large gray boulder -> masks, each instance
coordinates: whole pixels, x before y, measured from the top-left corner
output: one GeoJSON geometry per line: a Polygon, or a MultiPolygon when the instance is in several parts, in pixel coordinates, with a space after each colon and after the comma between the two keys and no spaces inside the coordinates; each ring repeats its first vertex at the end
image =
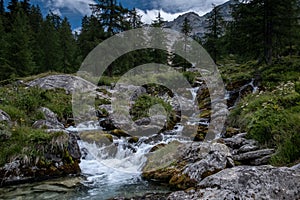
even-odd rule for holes
{"type": "Polygon", "coordinates": [[[193,143],[188,143],[184,144],[176,143],[171,143],[158,150],[153,153],[149,154],[147,162],[143,169],[143,177],[147,179],[153,179],[166,182],[173,187],[183,189],[195,186],[199,182],[206,177],[218,172],[227,167],[232,167],[233,163],[231,158],[231,154],[229,149],[226,145],[218,143],[195,142],[193,143]]]}
{"type": "Polygon", "coordinates": [[[267,199],[265,200],[274,199],[272,200],[281,199],[288,199],[292,200],[296,199],[300,199],[300,171],[298,167],[290,168],[284,167],[278,168],[267,165],[263,166],[240,166],[228,169],[225,169],[220,172],[210,176],[201,181],[197,186],[198,190],[192,190],[188,192],[180,191],[172,193],[168,198],[170,200],[192,199],[196,200],[201,199],[209,199],[213,200],[226,199],[267,199]]]}

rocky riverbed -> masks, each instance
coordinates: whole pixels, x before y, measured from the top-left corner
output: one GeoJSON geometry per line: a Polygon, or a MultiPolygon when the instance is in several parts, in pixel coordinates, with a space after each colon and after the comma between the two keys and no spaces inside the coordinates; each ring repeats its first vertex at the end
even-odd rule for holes
{"type": "MultiPolygon", "coordinates": [[[[16,156],[0,168],[1,186],[38,181],[56,177],[63,177],[71,175],[83,175],[84,179],[77,179],[71,187],[68,183],[58,184],[53,182],[33,187],[35,191],[43,192],[56,189],[66,195],[71,191],[85,189],[88,193],[75,193],[79,199],[86,195],[92,198],[109,198],[122,195],[125,191],[119,189],[126,186],[130,188],[131,194],[121,197],[115,197],[115,199],[279,199],[300,199],[299,185],[300,175],[300,168],[298,164],[292,167],[275,167],[268,165],[271,157],[276,153],[276,149],[267,148],[256,141],[247,137],[247,133],[240,133],[239,129],[227,128],[214,139],[209,141],[203,141],[208,131],[208,127],[211,119],[211,105],[208,89],[201,79],[196,79],[194,87],[187,90],[192,93],[192,99],[181,99],[186,104],[198,99],[200,114],[191,118],[184,116],[185,124],[180,123],[180,106],[174,96],[170,96],[159,88],[156,97],[169,103],[175,112],[168,123],[163,115],[157,114],[150,117],[143,117],[134,121],[134,126],[125,131],[118,128],[111,113],[113,109],[111,105],[102,103],[94,108],[89,108],[88,116],[94,116],[93,121],[84,121],[74,126],[74,121],[83,119],[75,119],[70,116],[60,116],[46,106],[39,106],[37,110],[42,115],[32,123],[32,130],[43,130],[43,134],[49,134],[51,137],[42,141],[35,141],[31,147],[39,150],[38,154],[34,154],[30,157],[22,156],[16,156]],[[152,185],[162,185],[167,186],[168,190],[160,189],[152,185]],[[112,196],[103,193],[107,189],[112,196]],[[115,193],[109,189],[120,191],[115,193]],[[137,132],[145,134],[136,135],[137,132]],[[144,132],[150,128],[150,132],[144,132]]],[[[37,87],[49,90],[63,89],[67,96],[74,92],[74,84],[95,92],[96,99],[101,102],[108,102],[112,100],[114,91],[110,89],[98,88],[90,83],[70,75],[56,75],[34,80],[25,85],[30,88],[37,87]]],[[[239,88],[227,94],[237,94],[228,97],[228,104],[232,106],[242,95],[256,90],[252,81],[235,86],[239,88]]],[[[13,129],[17,122],[4,110],[0,110],[0,121],[13,129]]],[[[134,88],[135,93],[131,101],[132,106],[139,97],[157,89],[152,87],[134,88]]],[[[11,140],[13,132],[9,129],[2,128],[0,137],[1,141],[11,140]]],[[[227,115],[226,105],[220,104],[219,109],[214,115],[223,117],[227,115]]],[[[131,122],[127,117],[119,116],[118,124],[126,124],[131,122]]],[[[135,87],[122,85],[124,90],[135,87]]],[[[2,194],[1,198],[9,197],[2,194]]]]}

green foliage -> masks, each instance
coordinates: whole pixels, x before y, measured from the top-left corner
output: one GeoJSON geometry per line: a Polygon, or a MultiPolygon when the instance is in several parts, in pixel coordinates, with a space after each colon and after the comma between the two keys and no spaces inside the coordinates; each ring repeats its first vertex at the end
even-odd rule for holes
{"type": "Polygon", "coordinates": [[[277,165],[282,165],[294,162],[300,158],[299,140],[300,124],[299,122],[300,118],[300,94],[295,91],[295,83],[291,82],[281,83],[271,90],[250,95],[243,99],[240,103],[231,113],[229,119],[230,125],[241,127],[243,130],[248,132],[248,136],[258,141],[263,145],[277,148],[277,154],[272,159],[272,164],[277,165]]]}
{"type": "Polygon", "coordinates": [[[145,117],[150,117],[148,112],[151,107],[152,106],[158,104],[162,105],[167,113],[170,114],[172,110],[172,109],[171,105],[165,102],[161,99],[157,97],[155,97],[148,95],[141,95],[136,101],[132,108],[131,107],[130,113],[134,121],[135,120],[145,117]]]}
{"type": "Polygon", "coordinates": [[[42,152],[43,154],[42,149],[36,149],[36,142],[46,144],[51,141],[52,135],[41,130],[33,129],[26,127],[20,126],[13,128],[11,134],[10,138],[8,140],[0,141],[0,166],[1,166],[6,163],[15,159],[22,159],[25,155],[28,157],[40,155],[42,152]]]}
{"type": "Polygon", "coordinates": [[[24,125],[25,124],[31,126],[33,122],[39,119],[43,119],[42,114],[37,111],[40,107],[46,107],[56,113],[60,119],[71,117],[72,113],[71,96],[66,94],[64,90],[60,89],[52,90],[45,90],[38,88],[25,88],[21,87],[15,88],[9,87],[0,88],[0,95],[2,98],[2,105],[1,103],[0,108],[6,112],[11,116],[12,120],[24,125]]]}
{"type": "Polygon", "coordinates": [[[220,56],[220,39],[219,39],[223,33],[224,29],[224,24],[223,19],[220,13],[220,11],[221,7],[213,5],[213,8],[212,13],[208,18],[208,22],[209,24],[207,28],[208,28],[208,33],[205,34],[205,41],[204,46],[206,49],[210,54],[215,63],[217,62],[217,60],[220,56]]]}
{"type": "Polygon", "coordinates": [[[183,75],[187,80],[190,84],[193,84],[195,80],[195,79],[197,76],[197,74],[193,72],[186,71],[182,73],[183,75]]]}

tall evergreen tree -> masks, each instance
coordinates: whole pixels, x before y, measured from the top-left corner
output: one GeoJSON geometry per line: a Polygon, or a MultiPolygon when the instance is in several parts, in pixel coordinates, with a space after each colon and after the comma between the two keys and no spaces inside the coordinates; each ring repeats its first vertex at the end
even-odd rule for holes
{"type": "Polygon", "coordinates": [[[40,45],[42,56],[42,60],[41,65],[40,72],[51,71],[55,71],[61,69],[62,65],[61,59],[62,53],[60,46],[60,43],[58,31],[61,23],[59,22],[60,17],[52,13],[51,13],[46,16],[46,19],[42,22],[41,30],[39,36],[40,45]]]}
{"type": "Polygon", "coordinates": [[[14,21],[12,25],[12,29],[8,39],[9,44],[8,51],[8,58],[10,66],[14,68],[16,71],[16,75],[19,76],[23,76],[30,75],[32,72],[34,68],[35,64],[33,61],[30,42],[30,30],[29,23],[28,19],[26,15],[22,10],[23,9],[19,9],[17,13],[14,21]]]}
{"type": "Polygon", "coordinates": [[[104,29],[98,19],[92,15],[91,17],[85,16],[83,17],[81,26],[82,26],[81,32],[79,36],[78,37],[78,44],[81,52],[82,58],[85,58],[88,54],[93,49],[108,36],[104,33],[104,29]]]}
{"type": "Polygon", "coordinates": [[[30,13],[28,17],[29,18],[29,22],[31,29],[32,37],[31,44],[34,62],[36,63],[36,68],[34,71],[34,73],[42,72],[40,70],[42,69],[43,61],[43,52],[40,50],[42,49],[41,47],[40,34],[43,22],[43,17],[40,9],[39,6],[31,6],[30,11],[30,13]]]}
{"type": "MultiPolygon", "coordinates": [[[[160,46],[167,47],[169,44],[168,38],[166,36],[163,29],[163,25],[165,22],[161,15],[159,11],[158,15],[155,20],[154,19],[151,25],[152,27],[156,28],[154,32],[152,30],[149,34],[149,42],[155,46],[160,46]]],[[[159,49],[152,49],[150,52],[151,61],[154,63],[167,64],[168,64],[169,59],[170,55],[169,52],[164,51],[159,49]]]]}
{"type": "Polygon", "coordinates": [[[123,6],[119,4],[118,5],[116,0],[99,0],[97,4],[90,5],[94,15],[96,15],[98,19],[106,30],[109,35],[110,36],[123,31],[128,30],[129,26],[126,16],[130,10],[123,8],[123,6]]]}
{"type": "Polygon", "coordinates": [[[62,69],[58,70],[65,73],[68,73],[75,72],[79,66],[77,66],[77,63],[73,62],[77,59],[75,57],[76,49],[76,45],[75,41],[70,24],[67,19],[68,18],[64,18],[62,21],[60,29],[59,28],[60,45],[62,53],[62,69]]]}
{"type": "Polygon", "coordinates": [[[208,19],[208,23],[209,23],[208,27],[208,31],[205,35],[205,41],[204,46],[208,52],[209,52],[213,59],[216,64],[218,59],[220,50],[220,45],[219,47],[220,42],[219,38],[222,36],[224,28],[224,25],[222,17],[220,13],[220,7],[213,4],[213,9],[211,14],[208,19]]]}
{"type": "Polygon", "coordinates": [[[2,17],[0,16],[0,53],[0,72],[1,70],[0,76],[0,80],[8,79],[11,75],[12,74],[16,74],[16,72],[9,64],[7,58],[7,54],[8,54],[7,50],[8,46],[7,39],[7,35],[5,32],[4,27],[2,21],[2,17]]]}
{"type": "Polygon", "coordinates": [[[17,1],[19,0],[12,0],[8,3],[8,7],[7,7],[9,10],[11,16],[13,16],[17,11],[19,2],[17,1]]]}
{"type": "Polygon", "coordinates": [[[132,9],[134,10],[129,11],[129,18],[130,28],[134,29],[139,28],[141,28],[143,24],[141,20],[141,18],[142,16],[138,14],[136,8],[132,9]]]}
{"type": "Polygon", "coordinates": [[[30,12],[31,5],[30,4],[30,0],[24,0],[21,2],[21,6],[24,12],[28,15],[30,12]]]}
{"type": "Polygon", "coordinates": [[[243,3],[238,5],[233,14],[235,20],[234,27],[234,31],[231,32],[236,35],[237,41],[234,45],[235,49],[242,50],[236,54],[243,54],[251,58],[257,58],[261,61],[265,61],[267,64],[271,64],[274,57],[281,55],[285,50],[287,46],[291,47],[292,45],[294,28],[298,25],[299,9],[298,0],[283,1],[277,0],[248,0],[243,3]]]}
{"type": "Polygon", "coordinates": [[[0,0],[0,15],[3,16],[5,12],[4,1],[5,0],[0,0]]]}
{"type": "MultiPolygon", "coordinates": [[[[184,51],[184,56],[187,57],[187,41],[192,31],[192,26],[191,28],[190,22],[187,17],[185,17],[184,22],[181,28],[181,31],[184,35],[184,39],[179,41],[175,41],[174,45],[173,43],[173,48],[177,50],[184,51]]],[[[191,67],[191,64],[187,62],[187,60],[176,54],[174,54],[172,60],[172,65],[175,67],[182,67],[185,69],[191,67]]]]}

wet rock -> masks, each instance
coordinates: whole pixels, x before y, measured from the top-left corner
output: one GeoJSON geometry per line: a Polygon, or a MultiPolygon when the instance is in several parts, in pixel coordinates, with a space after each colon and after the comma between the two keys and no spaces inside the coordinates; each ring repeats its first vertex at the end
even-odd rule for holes
{"type": "Polygon", "coordinates": [[[149,152],[151,153],[160,149],[165,146],[167,145],[162,143],[160,144],[158,144],[151,148],[149,152]]]}
{"type": "Polygon", "coordinates": [[[116,129],[118,128],[115,126],[113,121],[111,117],[107,117],[109,118],[101,119],[99,123],[100,123],[100,125],[104,130],[109,131],[116,129]]]}
{"type": "Polygon", "coordinates": [[[3,121],[10,123],[11,123],[11,119],[9,115],[5,112],[2,110],[0,110],[0,122],[3,121]]]}
{"type": "Polygon", "coordinates": [[[226,138],[222,139],[222,142],[224,142],[224,144],[233,149],[237,149],[241,147],[244,144],[242,143],[246,140],[243,138],[226,138]]]}
{"type": "Polygon", "coordinates": [[[157,134],[153,135],[149,137],[146,139],[141,139],[140,143],[141,142],[147,144],[154,144],[158,143],[158,142],[163,140],[163,135],[161,134],[157,134]]]}
{"type": "Polygon", "coordinates": [[[87,131],[85,132],[81,132],[80,135],[80,139],[86,142],[90,143],[94,143],[100,146],[107,145],[111,144],[113,142],[113,138],[112,135],[106,133],[101,131],[87,131]]]}
{"type": "Polygon", "coordinates": [[[132,137],[128,139],[128,143],[132,143],[130,144],[137,143],[139,141],[139,137],[134,137],[136,136],[132,137]]]}
{"type": "Polygon", "coordinates": [[[14,186],[10,186],[2,188],[0,188],[0,199],[16,199],[16,197],[20,199],[60,199],[62,193],[71,193],[75,192],[78,188],[78,187],[82,186],[81,183],[84,180],[80,177],[67,177],[65,178],[55,179],[27,184],[14,186]]]}
{"type": "Polygon", "coordinates": [[[111,131],[110,134],[115,136],[119,138],[124,137],[130,137],[130,135],[126,132],[123,130],[119,129],[115,129],[111,131]]]}

